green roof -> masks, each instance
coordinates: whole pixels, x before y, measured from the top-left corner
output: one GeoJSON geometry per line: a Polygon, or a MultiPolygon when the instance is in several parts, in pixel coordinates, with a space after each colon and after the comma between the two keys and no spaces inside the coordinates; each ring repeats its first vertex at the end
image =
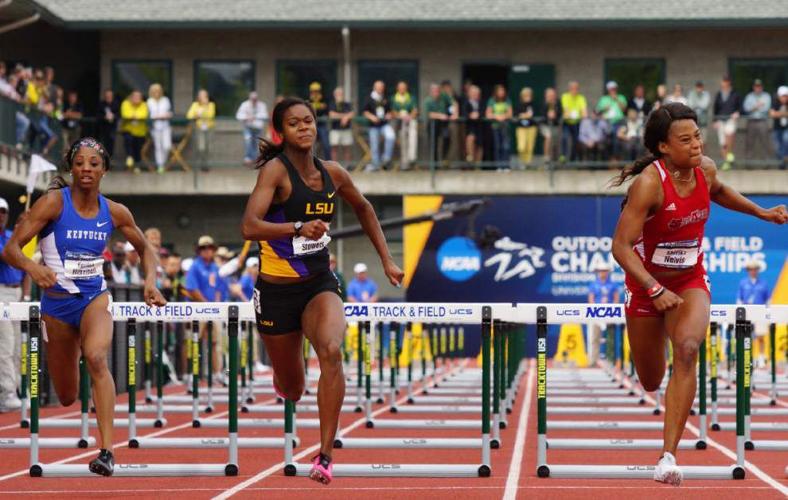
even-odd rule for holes
{"type": "Polygon", "coordinates": [[[26,0],[32,5],[42,10],[49,20],[69,28],[86,29],[181,27],[225,28],[229,25],[236,27],[370,27],[431,27],[475,29],[518,27],[624,27],[631,26],[698,27],[707,26],[730,27],[748,26],[771,27],[788,27],[788,0],[697,0],[690,2],[679,0],[540,0],[453,0],[448,3],[425,0],[124,0],[26,0]]]}

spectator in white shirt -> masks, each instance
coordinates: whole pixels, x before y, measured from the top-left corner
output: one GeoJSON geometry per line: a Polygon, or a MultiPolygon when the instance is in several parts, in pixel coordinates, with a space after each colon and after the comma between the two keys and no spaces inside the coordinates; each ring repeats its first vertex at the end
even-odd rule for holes
{"type": "Polygon", "coordinates": [[[151,133],[154,145],[156,166],[159,174],[163,173],[172,145],[172,138],[170,122],[172,115],[171,104],[169,98],[164,95],[162,85],[155,83],[149,87],[149,97],[147,101],[147,105],[149,110],[149,117],[152,121],[151,133]]]}
{"type": "Polygon", "coordinates": [[[257,157],[258,147],[258,140],[263,134],[265,123],[269,117],[266,104],[259,100],[257,92],[253,91],[249,93],[249,98],[241,104],[236,114],[236,119],[242,123],[244,128],[243,133],[245,147],[244,160],[245,165],[251,165],[257,157]]]}
{"type": "Polygon", "coordinates": [[[706,142],[706,134],[709,121],[709,111],[711,103],[711,100],[709,92],[705,90],[704,83],[699,80],[695,83],[695,87],[689,94],[687,100],[687,105],[694,110],[698,118],[698,124],[701,134],[701,138],[704,143],[706,142]]]}
{"type": "Polygon", "coordinates": [[[686,105],[688,103],[687,99],[683,94],[683,87],[679,84],[675,84],[673,88],[673,93],[665,97],[663,104],[674,103],[680,103],[686,105]]]}

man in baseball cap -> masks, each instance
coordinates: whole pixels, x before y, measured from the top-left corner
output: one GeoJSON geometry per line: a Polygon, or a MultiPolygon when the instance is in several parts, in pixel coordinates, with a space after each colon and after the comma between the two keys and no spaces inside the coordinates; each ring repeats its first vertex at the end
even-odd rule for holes
{"type": "MultiPolygon", "coordinates": [[[[21,402],[16,393],[17,388],[20,358],[18,352],[18,346],[21,342],[18,322],[0,321],[0,413],[18,410],[21,406],[21,402]]],[[[7,264],[0,258],[0,302],[19,302],[22,297],[22,283],[24,275],[22,271],[7,264]]],[[[4,198],[0,198],[0,253],[11,236],[12,231],[6,228],[9,218],[9,204],[4,198]]]]}
{"type": "Polygon", "coordinates": [[[367,276],[368,269],[365,263],[360,262],[354,265],[353,271],[355,275],[348,285],[347,292],[347,300],[350,302],[378,302],[378,288],[376,284],[372,279],[367,276]]]}
{"type": "MultiPolygon", "coordinates": [[[[758,275],[763,270],[764,266],[763,261],[751,258],[745,266],[747,276],[740,281],[737,296],[737,304],[755,304],[764,305],[769,303],[770,297],[770,291],[768,283],[758,275]]],[[[765,365],[765,338],[768,331],[768,323],[756,321],[753,326],[755,336],[753,350],[756,355],[755,364],[761,367],[765,365]]]]}

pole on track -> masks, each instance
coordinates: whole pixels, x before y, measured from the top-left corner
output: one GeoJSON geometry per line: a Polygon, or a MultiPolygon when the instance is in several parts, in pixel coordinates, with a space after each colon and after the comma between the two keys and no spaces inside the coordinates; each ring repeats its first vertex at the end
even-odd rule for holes
{"type": "MultiPolygon", "coordinates": [[[[285,465],[284,472],[285,476],[296,476],[296,468],[293,459],[293,440],[294,434],[293,430],[294,408],[294,403],[287,398],[284,403],[284,419],[285,433],[284,454],[285,456],[284,461],[285,465]]],[[[361,334],[360,329],[361,325],[359,323],[359,337],[361,334]]],[[[361,353],[359,353],[360,358],[361,353]]]]}
{"type": "Polygon", "coordinates": [[[80,438],[78,442],[78,448],[87,448],[89,436],[89,418],[90,382],[85,359],[81,356],[79,360],[79,395],[81,407],[80,416],[81,420],[80,424],[80,438]]]}
{"type": "Polygon", "coordinates": [[[500,433],[501,423],[499,394],[501,383],[501,373],[500,373],[502,354],[502,339],[503,329],[502,322],[496,319],[493,323],[491,334],[494,342],[493,346],[493,405],[492,409],[493,419],[493,424],[491,446],[494,450],[500,448],[500,433]]]}
{"type": "Polygon", "coordinates": [[[384,345],[385,342],[384,337],[384,330],[389,336],[391,333],[391,324],[387,323],[376,323],[376,338],[374,344],[377,348],[378,358],[378,393],[377,404],[383,404],[385,400],[384,393],[384,350],[385,352],[384,345]]]}
{"type": "Polygon", "coordinates": [[[412,379],[413,371],[414,345],[413,338],[413,324],[409,322],[406,325],[405,338],[407,339],[407,343],[403,341],[403,346],[408,345],[407,362],[407,401],[410,405],[414,402],[413,395],[413,377],[412,379]]]}
{"type": "Polygon", "coordinates": [[[711,361],[710,370],[710,379],[711,401],[712,412],[711,421],[711,429],[714,431],[720,431],[720,426],[718,420],[718,413],[717,390],[718,376],[717,374],[719,358],[718,345],[718,335],[719,325],[715,322],[711,322],[710,327],[711,361]]]}
{"type": "Polygon", "coordinates": [[[744,338],[744,371],[745,375],[744,386],[744,410],[745,432],[745,450],[754,450],[754,445],[751,439],[751,406],[752,362],[752,342],[753,322],[747,321],[745,325],[744,338]]]}
{"type": "Polygon", "coordinates": [[[156,377],[157,401],[157,406],[156,419],[154,423],[154,427],[159,428],[163,427],[163,421],[164,417],[163,410],[164,393],[163,395],[164,375],[164,363],[163,359],[164,351],[164,322],[160,320],[156,322],[156,332],[157,336],[156,343],[156,366],[157,370],[156,377]]]}
{"type": "Polygon", "coordinates": [[[770,361],[771,367],[771,377],[770,406],[776,406],[777,402],[777,380],[776,357],[776,323],[770,323],[769,328],[770,361]]]}
{"type": "Polygon", "coordinates": [[[152,374],[152,343],[150,326],[150,322],[145,322],[143,327],[144,333],[144,355],[143,368],[144,386],[145,402],[149,404],[153,402],[152,395],[152,387],[151,382],[153,377],[152,374]]]}
{"type": "Polygon", "coordinates": [[[207,405],[205,409],[206,413],[213,413],[213,374],[215,367],[213,365],[213,358],[215,349],[213,343],[214,342],[213,335],[213,321],[208,321],[206,325],[207,331],[207,346],[206,350],[207,358],[207,382],[208,390],[207,388],[208,400],[207,405]]]}
{"type": "Polygon", "coordinates": [[[355,412],[359,413],[363,411],[362,402],[363,374],[363,353],[364,349],[363,344],[363,335],[361,322],[358,322],[357,331],[357,343],[356,347],[357,355],[357,404],[355,412]]]}
{"type": "Polygon", "coordinates": [[[200,341],[199,324],[196,320],[192,322],[192,330],[191,334],[192,338],[191,347],[192,347],[191,358],[192,382],[192,424],[193,428],[198,428],[201,426],[199,416],[199,389],[202,345],[200,341]]]}
{"type": "Polygon", "coordinates": [[[363,372],[365,383],[365,403],[364,401],[366,420],[366,427],[370,428],[374,427],[374,423],[372,419],[372,412],[371,408],[372,404],[371,385],[371,352],[373,347],[371,337],[371,324],[368,320],[359,323],[359,337],[363,339],[363,372]]]}
{"type": "Polygon", "coordinates": [[[547,422],[547,369],[546,365],[547,345],[547,308],[540,305],[537,309],[537,325],[536,329],[537,347],[537,428],[538,435],[537,450],[537,473],[538,477],[549,477],[550,471],[547,462],[547,442],[546,438],[547,422]]]}
{"type": "Polygon", "coordinates": [[[40,310],[38,306],[30,306],[29,311],[29,332],[30,336],[29,340],[30,344],[29,349],[30,362],[29,366],[30,380],[30,462],[29,476],[33,477],[41,477],[43,471],[39,463],[39,447],[38,436],[39,428],[40,360],[40,310]]]}
{"type": "Polygon", "coordinates": [[[699,386],[699,421],[700,433],[699,438],[695,445],[696,449],[703,450],[707,448],[707,403],[706,398],[707,394],[706,383],[706,353],[707,343],[705,339],[700,343],[699,358],[698,382],[699,386]]]}
{"type": "Polygon", "coordinates": [[[396,399],[396,391],[398,382],[397,371],[397,338],[399,334],[400,327],[400,323],[392,323],[389,332],[389,363],[390,373],[389,385],[390,413],[397,413],[396,399]]]}
{"type": "Polygon", "coordinates": [[[239,309],[237,305],[231,305],[228,309],[228,334],[229,340],[228,345],[230,370],[228,408],[229,411],[228,418],[229,444],[228,449],[228,462],[225,468],[225,476],[237,476],[239,472],[238,461],[238,380],[239,348],[238,338],[239,330],[239,309]]]}
{"type": "Polygon", "coordinates": [[[28,355],[29,333],[29,321],[22,321],[20,325],[21,335],[20,358],[20,394],[21,398],[20,421],[20,427],[24,429],[29,427],[30,424],[28,414],[29,405],[28,390],[28,355]]]}
{"type": "Polygon", "coordinates": [[[736,324],[735,328],[736,344],[736,439],[736,447],[737,465],[740,469],[742,478],[744,477],[745,445],[745,425],[744,418],[745,384],[749,384],[749,373],[745,373],[744,344],[746,325],[746,314],[744,308],[736,308],[736,324]]]}
{"type": "Polygon", "coordinates": [[[478,473],[480,477],[488,477],[491,475],[490,426],[490,372],[491,368],[490,349],[492,330],[492,310],[490,306],[482,306],[482,313],[481,337],[482,351],[482,409],[481,414],[482,420],[481,424],[482,436],[482,462],[479,468],[478,473]]]}
{"type": "Polygon", "coordinates": [[[137,361],[136,356],[137,352],[136,347],[136,337],[137,327],[136,320],[132,319],[128,319],[126,324],[127,346],[127,357],[128,381],[127,385],[128,399],[129,448],[138,448],[136,429],[136,365],[137,361]]]}
{"type": "Polygon", "coordinates": [[[432,358],[433,364],[432,377],[433,387],[438,388],[438,366],[437,366],[439,354],[438,345],[438,327],[434,324],[430,331],[430,341],[432,349],[432,358]]]}
{"type": "Polygon", "coordinates": [[[421,351],[421,384],[423,389],[426,388],[427,372],[427,359],[428,345],[427,347],[428,338],[427,331],[429,327],[428,324],[423,323],[420,335],[421,343],[420,341],[421,351]]]}

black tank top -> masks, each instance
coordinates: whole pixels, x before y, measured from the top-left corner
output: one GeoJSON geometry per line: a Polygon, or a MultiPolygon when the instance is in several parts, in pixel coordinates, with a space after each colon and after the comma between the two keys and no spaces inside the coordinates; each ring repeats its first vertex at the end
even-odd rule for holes
{"type": "MultiPolygon", "coordinates": [[[[271,205],[264,217],[265,221],[275,223],[295,222],[299,221],[306,222],[316,219],[329,223],[333,220],[336,205],[335,198],[336,190],[329,174],[318,158],[314,158],[315,167],[320,171],[323,182],[323,190],[316,191],[307,186],[291,162],[283,153],[278,156],[285,166],[293,189],[288,199],[282,203],[271,205]]],[[[271,276],[288,277],[307,277],[329,270],[329,254],[327,246],[331,238],[326,234],[321,240],[315,241],[300,237],[287,237],[279,239],[259,242],[260,248],[260,272],[271,276]]]]}

